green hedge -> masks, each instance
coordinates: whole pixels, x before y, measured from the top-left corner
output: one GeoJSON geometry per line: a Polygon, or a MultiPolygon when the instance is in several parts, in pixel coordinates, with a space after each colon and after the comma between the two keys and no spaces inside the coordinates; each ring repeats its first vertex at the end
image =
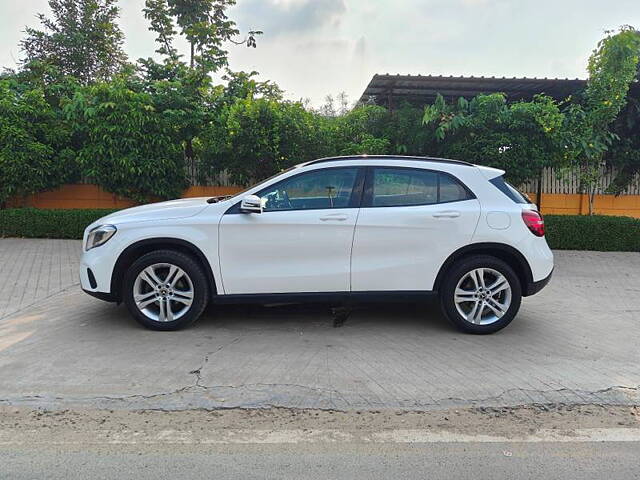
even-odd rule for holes
{"type": "Polygon", "coordinates": [[[108,209],[89,209],[49,210],[30,208],[10,209],[0,210],[0,237],[52,238],[67,239],[81,239],[85,228],[96,220],[115,211],[108,209]]]}
{"type": "MultiPolygon", "coordinates": [[[[545,219],[548,244],[554,249],[594,250],[601,251],[640,251],[640,220],[628,217],[600,216],[574,216],[546,215],[545,219]]],[[[113,210],[44,210],[24,208],[0,210],[0,237],[56,238],[79,239],[87,225],[99,218],[113,212],[113,210]]]]}
{"type": "Polygon", "coordinates": [[[591,216],[557,215],[545,215],[546,234],[547,240],[551,248],[556,249],[588,250],[603,251],[629,251],[640,252],[640,219],[628,217],[595,215],[591,216]]]}

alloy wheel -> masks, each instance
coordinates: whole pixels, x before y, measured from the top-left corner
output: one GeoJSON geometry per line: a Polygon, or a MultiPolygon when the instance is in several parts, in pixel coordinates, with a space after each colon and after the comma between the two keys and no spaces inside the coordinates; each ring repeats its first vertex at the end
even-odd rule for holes
{"type": "Polygon", "coordinates": [[[192,281],[188,274],[181,267],[168,263],[156,263],[145,268],[139,272],[133,285],[133,296],[136,306],[141,313],[151,320],[158,322],[173,322],[184,316],[190,310],[194,296],[194,289],[192,281]]]}
{"type": "Polygon", "coordinates": [[[462,276],[456,286],[454,294],[454,301],[457,311],[467,322],[478,325],[487,325],[497,322],[508,310],[511,304],[512,294],[511,286],[506,277],[495,269],[487,268],[475,268],[462,276]]]}

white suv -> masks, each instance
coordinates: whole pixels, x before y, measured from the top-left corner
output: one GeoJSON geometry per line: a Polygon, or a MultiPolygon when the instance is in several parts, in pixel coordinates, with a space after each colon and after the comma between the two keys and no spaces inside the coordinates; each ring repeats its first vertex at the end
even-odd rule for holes
{"type": "Polygon", "coordinates": [[[176,200],[132,208],[109,215],[91,224],[85,231],[80,272],[82,289],[97,298],[125,303],[133,316],[143,325],[157,330],[173,330],[186,326],[198,318],[210,301],[271,303],[313,301],[347,302],[361,300],[418,299],[438,293],[444,314],[460,329],[474,333],[493,333],[510,323],[520,307],[521,297],[536,293],[548,283],[553,269],[553,256],[544,237],[544,222],[535,205],[504,181],[501,170],[446,159],[390,156],[354,156],[321,159],[301,164],[228,199],[202,198],[176,200]]]}

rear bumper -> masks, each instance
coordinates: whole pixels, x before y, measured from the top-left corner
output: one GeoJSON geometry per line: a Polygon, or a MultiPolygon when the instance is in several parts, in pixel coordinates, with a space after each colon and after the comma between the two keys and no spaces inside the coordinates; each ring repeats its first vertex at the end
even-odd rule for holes
{"type": "Polygon", "coordinates": [[[550,281],[553,273],[553,268],[548,276],[539,281],[531,282],[524,287],[523,292],[523,296],[529,296],[533,295],[537,293],[545,287],[550,281]]]}

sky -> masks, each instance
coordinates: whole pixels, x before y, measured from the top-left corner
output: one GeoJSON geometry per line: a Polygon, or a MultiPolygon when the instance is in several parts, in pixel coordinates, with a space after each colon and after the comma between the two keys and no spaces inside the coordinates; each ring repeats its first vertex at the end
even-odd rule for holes
{"type": "MultiPolygon", "coordinates": [[[[345,91],[351,101],[357,101],[374,73],[409,74],[586,78],[586,61],[605,31],[627,24],[640,28],[640,0],[239,0],[229,13],[243,33],[251,29],[264,30],[256,49],[230,45],[230,67],[234,70],[259,71],[260,79],[276,81],[291,100],[308,99],[316,106],[322,104],[326,95],[345,91]]],[[[35,14],[48,11],[47,0],[0,0],[0,67],[15,67],[22,54],[18,45],[25,27],[39,25],[35,14]]],[[[154,34],[150,32],[141,10],[145,0],[120,0],[121,14],[120,24],[126,36],[125,49],[131,59],[154,56],[154,34]]]]}

